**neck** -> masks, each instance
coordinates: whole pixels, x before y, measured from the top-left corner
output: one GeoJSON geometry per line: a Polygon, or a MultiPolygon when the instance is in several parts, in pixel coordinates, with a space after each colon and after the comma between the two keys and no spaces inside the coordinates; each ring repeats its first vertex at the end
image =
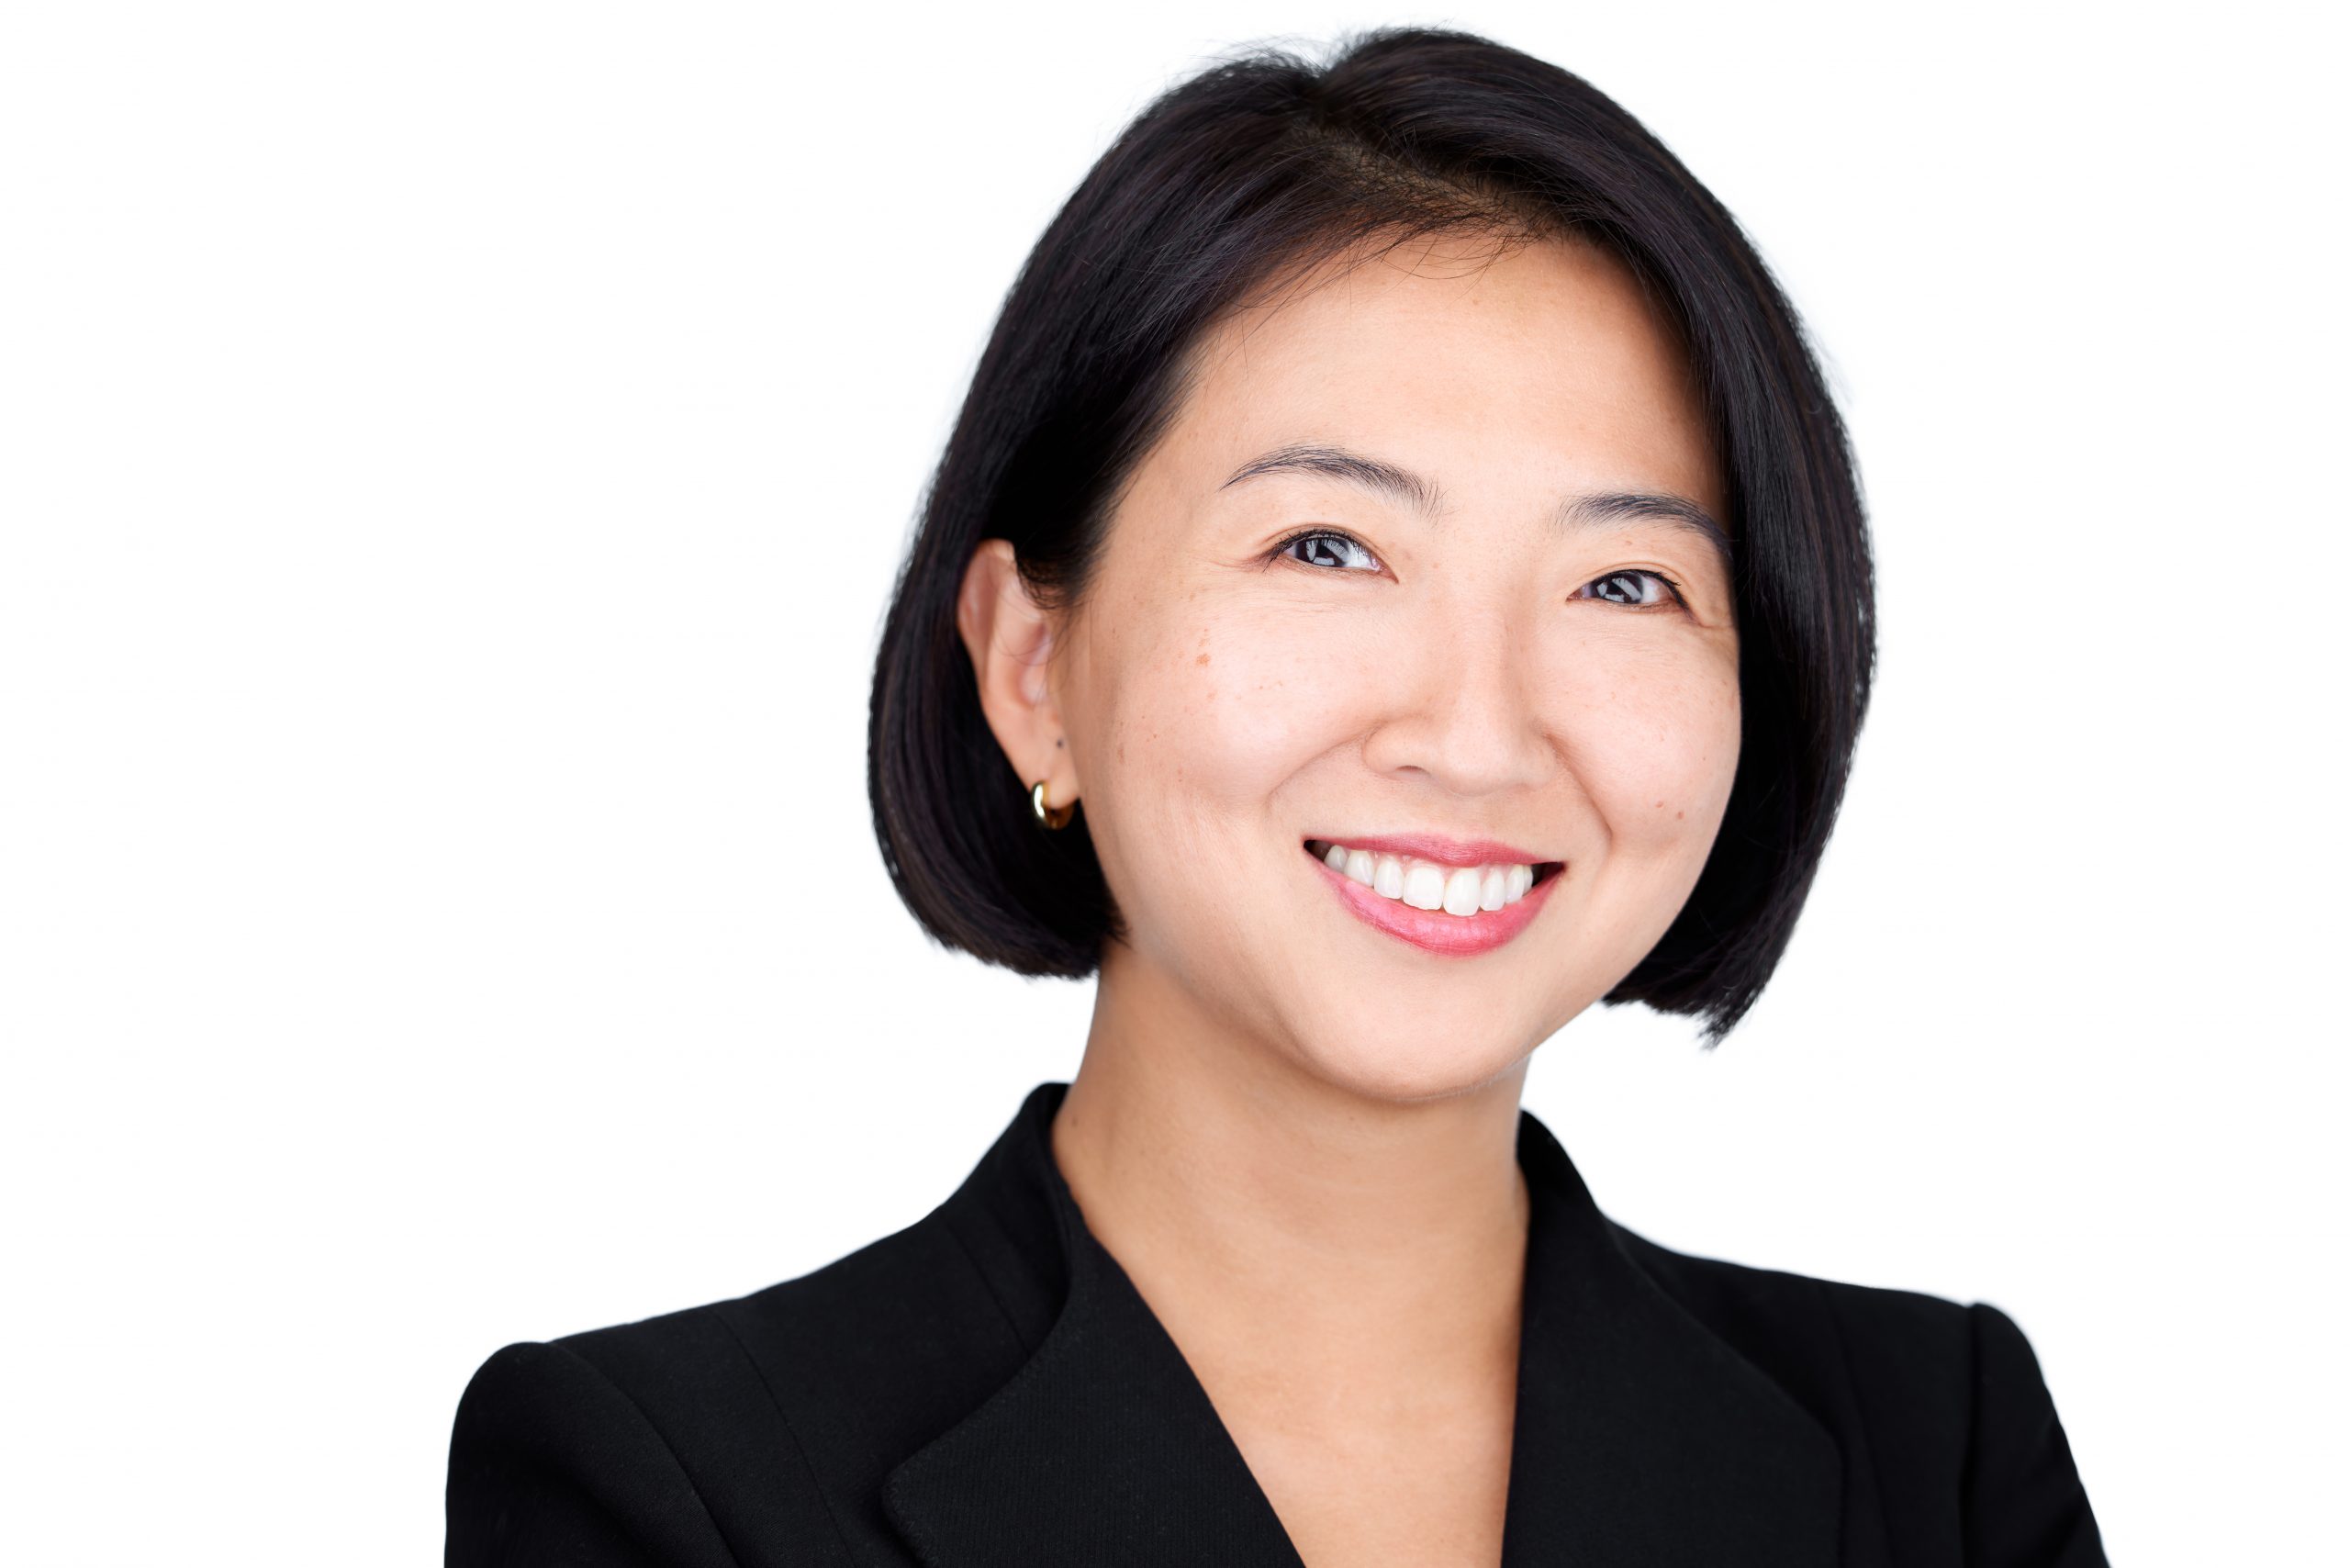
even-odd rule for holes
{"type": "Polygon", "coordinates": [[[1263,1042],[1209,1026],[1138,962],[1105,960],[1086,1052],[1052,1128],[1055,1158],[1094,1236],[1117,1260],[1214,1394],[1333,1406],[1345,1388],[1392,1399],[1400,1378],[1433,1388],[1490,1385],[1515,1369],[1529,1201],[1515,1154],[1524,1066],[1468,1092],[1437,1100],[1385,1101],[1336,1084],[1263,1042]]]}

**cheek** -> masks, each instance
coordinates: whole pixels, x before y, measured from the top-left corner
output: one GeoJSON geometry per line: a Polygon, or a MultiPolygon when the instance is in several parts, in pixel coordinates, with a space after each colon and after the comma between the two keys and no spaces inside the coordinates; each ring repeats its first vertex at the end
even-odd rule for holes
{"type": "Polygon", "coordinates": [[[1740,746],[1740,704],[1735,655],[1716,648],[1683,647],[1619,651],[1615,657],[1587,658],[1563,686],[1568,696],[1560,731],[1569,738],[1577,776],[1606,827],[1614,853],[1702,859],[1717,833],[1734,779],[1740,746]]]}
{"type": "Polygon", "coordinates": [[[1086,765],[1096,847],[1136,946],[1206,992],[1228,989],[1251,970],[1245,955],[1263,945],[1246,935],[1262,915],[1256,901],[1233,898],[1233,889],[1265,874],[1271,803],[1312,757],[1337,742],[1345,721],[1319,693],[1318,661],[1301,647],[1294,625],[1201,615],[1195,612],[1158,627],[1129,622],[1119,636],[1115,681],[1094,713],[1101,740],[1088,743],[1097,760],[1086,765]]]}
{"type": "Polygon", "coordinates": [[[1325,733],[1342,722],[1320,671],[1330,666],[1302,634],[1301,618],[1284,620],[1202,616],[1136,637],[1127,651],[1110,726],[1124,752],[1115,766],[1139,799],[1158,794],[1174,802],[1262,802],[1331,738],[1325,733]]]}

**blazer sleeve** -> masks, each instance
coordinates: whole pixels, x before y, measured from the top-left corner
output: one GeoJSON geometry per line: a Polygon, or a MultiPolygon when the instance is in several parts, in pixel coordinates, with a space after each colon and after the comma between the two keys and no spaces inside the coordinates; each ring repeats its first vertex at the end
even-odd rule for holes
{"type": "Polygon", "coordinates": [[[2018,1325],[1998,1308],[1979,1302],[1968,1309],[1974,1350],[1974,1420],[1967,1449],[1964,1517],[1969,1568],[2109,1568],[2100,1536],[2035,1354],[2018,1325]]]}
{"type": "Polygon", "coordinates": [[[460,1400],[452,1437],[446,1493],[445,1568],[525,1568],[559,1563],[585,1568],[735,1568],[735,1562],[705,1504],[663,1437],[628,1394],[580,1356],[558,1344],[520,1342],[498,1350],[476,1371],[460,1400]]]}

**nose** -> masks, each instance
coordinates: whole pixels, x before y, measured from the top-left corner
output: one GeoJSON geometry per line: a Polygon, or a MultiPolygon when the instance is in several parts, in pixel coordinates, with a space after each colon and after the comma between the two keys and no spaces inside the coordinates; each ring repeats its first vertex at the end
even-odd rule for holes
{"type": "Polygon", "coordinates": [[[1464,602],[1420,618],[1408,637],[1399,638],[1381,685],[1393,694],[1365,742],[1366,764],[1383,775],[1419,773],[1457,795],[1480,796],[1542,786],[1563,766],[1533,674],[1538,666],[1509,618],[1464,602]]]}

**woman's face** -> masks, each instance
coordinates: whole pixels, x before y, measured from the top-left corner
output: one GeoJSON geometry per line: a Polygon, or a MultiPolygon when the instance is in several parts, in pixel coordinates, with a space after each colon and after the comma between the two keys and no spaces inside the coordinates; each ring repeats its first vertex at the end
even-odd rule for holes
{"type": "Polygon", "coordinates": [[[1503,252],[1457,241],[1418,241],[1233,317],[1202,343],[1195,386],[1114,517],[1089,597],[1052,641],[1046,679],[1089,826],[1132,941],[1105,954],[1102,980],[1182,1007],[1219,1038],[1273,1053],[1332,1084],[1396,1102],[1457,1093],[1492,1082],[1614,985],[1651,948],[1686,901],[1711,848],[1733,781],[1740,734],[1737,636],[1726,557],[1703,521],[1726,517],[1723,486],[1680,353],[1627,271],[1593,247],[1542,241],[1503,252]],[[1312,850],[1413,834],[1497,841],[1517,852],[1397,857],[1407,899],[1382,898],[1377,853],[1341,858],[1374,880],[1366,888],[1312,850]],[[1457,882],[1445,861],[1556,863],[1518,909],[1505,873],[1457,882]],[[1427,910],[1436,878],[1475,914],[1427,910]],[[1347,457],[1385,466],[1387,482],[1337,472],[1347,457]]]}

